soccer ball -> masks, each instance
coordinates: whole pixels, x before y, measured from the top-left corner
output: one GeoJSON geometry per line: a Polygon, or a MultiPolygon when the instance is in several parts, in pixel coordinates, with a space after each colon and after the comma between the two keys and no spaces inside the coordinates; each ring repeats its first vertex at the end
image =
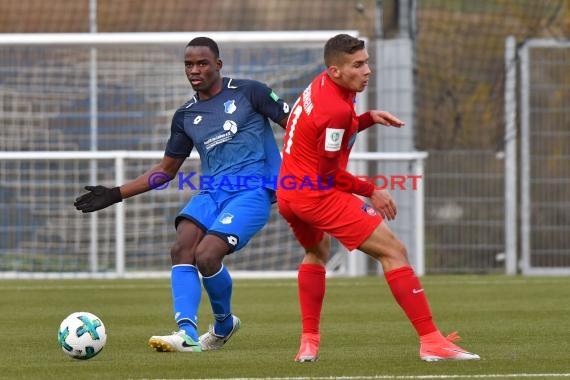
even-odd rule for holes
{"type": "Polygon", "coordinates": [[[103,348],[106,342],[107,338],[105,327],[102,321],[98,317],[91,313],[87,312],[75,312],[66,317],[61,323],[58,334],[58,341],[64,353],[74,358],[85,360],[89,359],[97,355],[103,348]]]}

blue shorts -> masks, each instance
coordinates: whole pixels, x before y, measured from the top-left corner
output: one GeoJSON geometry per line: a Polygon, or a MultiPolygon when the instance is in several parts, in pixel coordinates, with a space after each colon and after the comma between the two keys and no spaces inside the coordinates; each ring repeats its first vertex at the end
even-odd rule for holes
{"type": "Polygon", "coordinates": [[[231,253],[244,247],[254,235],[266,225],[269,219],[274,191],[259,187],[254,189],[236,192],[230,192],[219,189],[215,191],[202,191],[193,196],[176,218],[175,225],[177,226],[181,219],[187,219],[195,223],[207,234],[212,234],[220,237],[227,243],[231,253]]]}

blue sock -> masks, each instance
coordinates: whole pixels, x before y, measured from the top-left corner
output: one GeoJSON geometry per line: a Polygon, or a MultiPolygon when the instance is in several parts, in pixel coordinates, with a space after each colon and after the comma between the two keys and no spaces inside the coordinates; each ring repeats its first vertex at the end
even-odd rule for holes
{"type": "Polygon", "coordinates": [[[184,330],[193,340],[198,341],[197,324],[197,317],[201,296],[201,288],[200,279],[196,267],[189,264],[183,264],[179,265],[174,265],[171,270],[171,281],[173,301],[173,306],[175,319],[180,329],[184,330]]]}
{"type": "Polygon", "coordinates": [[[214,325],[214,331],[216,335],[227,336],[233,327],[233,320],[231,310],[231,305],[232,287],[233,283],[228,270],[222,265],[221,269],[215,275],[208,277],[203,277],[202,282],[207,293],[208,293],[215,320],[214,325]]]}

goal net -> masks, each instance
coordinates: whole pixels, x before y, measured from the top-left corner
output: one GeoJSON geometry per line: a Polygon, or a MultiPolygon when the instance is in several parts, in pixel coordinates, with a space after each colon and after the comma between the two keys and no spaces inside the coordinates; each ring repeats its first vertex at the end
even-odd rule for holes
{"type": "MultiPolygon", "coordinates": [[[[175,236],[173,219],[192,195],[192,190],[179,191],[176,187],[146,193],[94,214],[84,215],[75,210],[73,202],[86,185],[100,184],[112,186],[139,175],[159,160],[169,135],[171,116],[193,93],[184,73],[183,54],[185,44],[198,35],[192,33],[50,34],[4,35],[0,41],[0,155],[0,276],[33,274],[106,275],[163,272],[170,268],[170,248],[175,236]],[[95,154],[118,150],[142,154],[122,157],[118,169],[116,156],[95,154]],[[61,152],[65,157],[42,155],[44,151],[61,152]],[[90,160],[81,155],[87,152],[94,154],[90,160]]],[[[325,41],[333,35],[343,32],[358,35],[353,31],[249,33],[207,33],[220,44],[223,76],[255,79],[266,83],[291,104],[313,77],[323,69],[322,49],[325,41]]],[[[234,271],[262,271],[266,273],[289,274],[297,268],[303,254],[274,205],[269,223],[243,250],[227,258],[226,265],[234,271]]],[[[182,172],[200,172],[198,159],[191,159],[181,168],[182,172]]],[[[278,144],[282,145],[283,129],[274,126],[278,144]]],[[[344,249],[335,242],[333,248],[336,253],[344,249]]]]}

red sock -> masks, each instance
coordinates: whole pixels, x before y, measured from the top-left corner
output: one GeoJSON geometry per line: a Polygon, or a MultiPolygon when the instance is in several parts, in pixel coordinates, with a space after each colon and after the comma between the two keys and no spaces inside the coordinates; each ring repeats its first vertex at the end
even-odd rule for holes
{"type": "Polygon", "coordinates": [[[326,271],[323,266],[316,264],[301,264],[298,273],[298,289],[302,320],[302,333],[309,333],[318,334],[319,330],[320,318],[325,291],[325,275],[326,271]]]}
{"type": "Polygon", "coordinates": [[[395,299],[404,311],[416,330],[419,336],[428,334],[438,330],[433,322],[429,305],[423,288],[419,280],[410,266],[404,266],[385,273],[385,277],[395,299]]]}

